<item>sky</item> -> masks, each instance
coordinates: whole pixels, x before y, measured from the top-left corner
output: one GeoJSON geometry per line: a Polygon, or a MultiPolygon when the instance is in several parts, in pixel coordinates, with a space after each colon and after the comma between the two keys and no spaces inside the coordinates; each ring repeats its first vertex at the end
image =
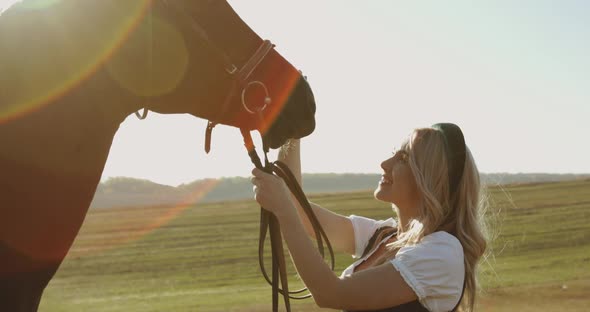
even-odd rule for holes
{"type": "MultiPolygon", "coordinates": [[[[590,57],[590,2],[566,0],[560,1],[527,0],[517,1],[402,1],[380,0],[357,1],[341,0],[231,0],[230,4],[249,26],[263,38],[271,40],[282,55],[306,75],[315,95],[317,106],[315,133],[302,140],[302,170],[307,173],[380,173],[379,165],[415,128],[426,127],[438,122],[454,122],[462,128],[468,145],[481,172],[505,172],[590,173],[590,57]]],[[[174,186],[204,178],[249,176],[252,166],[246,153],[238,129],[219,125],[213,132],[212,152],[205,154],[203,146],[206,121],[187,115],[160,115],[151,113],[143,122],[131,115],[122,124],[114,140],[102,179],[118,176],[134,177],[174,186]]]]}

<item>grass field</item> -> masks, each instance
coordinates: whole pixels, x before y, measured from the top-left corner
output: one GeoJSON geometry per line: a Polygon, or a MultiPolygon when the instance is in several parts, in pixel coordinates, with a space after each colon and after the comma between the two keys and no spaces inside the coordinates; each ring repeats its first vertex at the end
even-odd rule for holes
{"type": "MultiPolygon", "coordinates": [[[[257,261],[257,244],[259,209],[253,200],[245,201],[172,207],[144,207],[90,211],[69,255],[46,290],[39,311],[270,311],[270,288],[261,276],[257,261]]],[[[580,181],[495,187],[489,190],[493,206],[489,214],[493,224],[493,252],[483,265],[480,278],[483,288],[478,311],[590,311],[590,180],[580,181]]],[[[373,200],[371,191],[354,193],[317,195],[310,200],[343,214],[358,214],[376,218],[388,218],[392,212],[389,205],[373,200]]],[[[293,303],[293,311],[323,311],[315,307],[311,299],[293,303]]],[[[352,258],[339,254],[336,260],[338,273],[351,263],[352,258]]],[[[290,285],[294,289],[301,285],[292,270],[290,285]]]]}

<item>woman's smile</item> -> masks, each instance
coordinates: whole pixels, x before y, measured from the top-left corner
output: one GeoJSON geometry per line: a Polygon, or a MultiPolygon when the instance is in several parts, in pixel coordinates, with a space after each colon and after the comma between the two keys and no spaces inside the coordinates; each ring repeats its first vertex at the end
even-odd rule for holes
{"type": "Polygon", "coordinates": [[[384,175],[382,175],[380,181],[379,180],[379,185],[391,185],[392,183],[392,179],[387,177],[384,175]]]}

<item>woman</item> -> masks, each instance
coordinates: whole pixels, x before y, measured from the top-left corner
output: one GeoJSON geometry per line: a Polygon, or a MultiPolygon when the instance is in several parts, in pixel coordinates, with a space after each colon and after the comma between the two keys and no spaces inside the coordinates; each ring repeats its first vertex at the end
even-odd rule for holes
{"type": "MultiPolygon", "coordinates": [[[[284,182],[275,176],[254,168],[252,180],[256,201],[276,215],[296,268],[318,306],[349,311],[473,311],[476,294],[476,267],[486,248],[486,242],[480,227],[481,208],[479,173],[459,127],[453,124],[443,123],[428,128],[416,129],[393,156],[381,163],[383,174],[374,195],[376,199],[390,203],[398,218],[379,221],[353,215],[348,217],[337,214],[312,203],[312,207],[335,250],[348,253],[359,259],[345,270],[340,277],[335,275],[321,257],[307,235],[313,237],[314,233],[302,209],[291,196],[284,182]]],[[[279,154],[279,159],[287,164],[301,183],[299,143],[295,140],[287,151],[284,147],[279,154]]]]}

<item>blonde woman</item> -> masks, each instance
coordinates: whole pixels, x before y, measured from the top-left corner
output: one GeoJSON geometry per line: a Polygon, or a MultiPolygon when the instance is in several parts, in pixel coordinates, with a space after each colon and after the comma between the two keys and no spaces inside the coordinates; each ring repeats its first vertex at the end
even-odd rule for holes
{"type": "MultiPolygon", "coordinates": [[[[391,203],[396,217],[378,221],[356,215],[342,216],[313,203],[312,206],[334,249],[349,254],[358,259],[337,277],[323,260],[308,237],[314,237],[314,233],[303,211],[292,197],[283,181],[275,176],[254,168],[252,180],[256,199],[264,208],[273,212],[278,218],[284,238],[299,274],[310,291],[317,305],[321,307],[349,311],[473,311],[476,297],[476,267],[486,248],[486,241],[480,228],[480,190],[479,173],[459,127],[454,124],[445,123],[426,128],[416,129],[393,155],[381,163],[383,174],[374,195],[375,199],[391,203]]],[[[301,183],[299,141],[295,142],[279,153],[279,159],[286,162],[301,183]]]]}

